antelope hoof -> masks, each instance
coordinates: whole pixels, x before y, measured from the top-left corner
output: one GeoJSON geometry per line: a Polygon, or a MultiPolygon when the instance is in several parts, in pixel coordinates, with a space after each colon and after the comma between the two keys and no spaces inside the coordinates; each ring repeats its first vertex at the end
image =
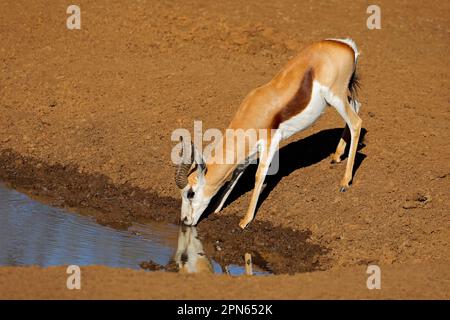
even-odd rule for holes
{"type": "Polygon", "coordinates": [[[349,187],[350,186],[341,186],[339,190],[339,192],[341,192],[342,193],[347,191],[349,187]]]}
{"type": "Polygon", "coordinates": [[[337,164],[341,162],[341,160],[342,159],[333,157],[331,161],[331,164],[337,164]]]}
{"type": "Polygon", "coordinates": [[[241,229],[245,229],[247,225],[248,225],[250,221],[247,221],[244,219],[240,221],[239,225],[241,229]]]}

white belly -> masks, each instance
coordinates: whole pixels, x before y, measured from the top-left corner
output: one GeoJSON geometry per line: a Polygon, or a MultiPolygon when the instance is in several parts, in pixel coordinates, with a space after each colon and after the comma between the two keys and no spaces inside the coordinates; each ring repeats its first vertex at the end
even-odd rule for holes
{"type": "Polygon", "coordinates": [[[327,105],[325,100],[322,94],[322,86],[318,82],[314,81],[310,101],[306,108],[300,113],[279,125],[279,129],[281,134],[281,139],[285,139],[288,138],[294,134],[306,129],[314,123],[324,112],[327,105]]]}

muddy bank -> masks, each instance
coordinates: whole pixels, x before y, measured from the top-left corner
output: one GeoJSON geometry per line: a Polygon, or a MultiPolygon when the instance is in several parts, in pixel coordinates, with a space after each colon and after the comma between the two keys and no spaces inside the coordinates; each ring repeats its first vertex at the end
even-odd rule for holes
{"type": "Polygon", "coordinates": [[[122,185],[114,185],[107,176],[100,174],[91,174],[83,173],[76,165],[47,164],[31,157],[24,157],[11,150],[1,150],[0,155],[0,178],[13,188],[23,191],[52,205],[78,211],[85,214],[91,214],[96,218],[98,223],[118,228],[125,228],[133,221],[149,219],[157,221],[175,222],[179,201],[169,197],[159,197],[154,193],[131,186],[127,183],[122,185]]]}
{"type": "MultiPolygon", "coordinates": [[[[10,186],[27,193],[54,206],[62,207],[88,215],[94,216],[98,223],[116,228],[126,228],[133,222],[157,221],[174,222],[178,220],[179,201],[169,197],[160,197],[151,191],[139,189],[128,184],[114,185],[106,175],[82,173],[75,165],[66,166],[55,164],[49,165],[34,158],[22,156],[12,150],[0,151],[0,180],[4,181],[10,186]]],[[[256,220],[243,231],[238,226],[239,218],[235,215],[218,215],[210,215],[198,225],[199,234],[207,254],[222,265],[243,265],[245,253],[251,253],[256,266],[276,274],[304,272],[326,269],[319,261],[323,261],[328,249],[309,241],[310,231],[292,229],[273,225],[269,222],[256,220]]],[[[177,268],[169,268],[170,272],[177,268]]],[[[152,265],[150,260],[146,265],[152,265]]]]}
{"type": "Polygon", "coordinates": [[[326,269],[326,254],[328,250],[320,245],[310,241],[311,232],[307,230],[297,230],[273,225],[266,221],[254,220],[244,231],[238,226],[239,218],[235,215],[211,215],[198,226],[200,237],[205,239],[206,249],[216,260],[226,264],[244,264],[244,252],[252,253],[252,262],[263,269],[271,271],[276,274],[285,273],[307,272],[326,269]]]}

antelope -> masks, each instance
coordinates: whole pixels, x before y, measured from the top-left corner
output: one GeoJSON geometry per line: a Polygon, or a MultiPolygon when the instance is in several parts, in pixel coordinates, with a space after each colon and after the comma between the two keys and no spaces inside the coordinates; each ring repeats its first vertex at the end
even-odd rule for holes
{"type": "MultiPolygon", "coordinates": [[[[221,164],[214,161],[214,157],[205,160],[194,145],[190,145],[181,139],[181,153],[183,160],[177,167],[175,180],[182,193],[181,221],[188,225],[196,225],[202,214],[208,206],[211,200],[226,183],[220,202],[214,213],[219,212],[251,159],[259,158],[255,180],[255,184],[249,207],[239,226],[243,229],[253,220],[258,200],[268,168],[281,141],[307,128],[317,121],[328,105],[334,107],[346,124],[336,149],[331,157],[332,163],[339,163],[350,139],[350,147],[344,176],[341,181],[339,190],[343,192],[347,190],[352,179],[355,156],[359,139],[362,121],[358,115],[361,104],[356,100],[356,92],[359,85],[356,68],[359,53],[353,39],[325,39],[308,46],[279,71],[271,81],[251,91],[242,102],[228,128],[233,129],[266,129],[273,133],[263,136],[259,136],[255,143],[245,147],[243,152],[234,151],[236,161],[231,164],[221,164]]],[[[225,148],[226,140],[234,137],[224,136],[218,144],[225,148]]]]}

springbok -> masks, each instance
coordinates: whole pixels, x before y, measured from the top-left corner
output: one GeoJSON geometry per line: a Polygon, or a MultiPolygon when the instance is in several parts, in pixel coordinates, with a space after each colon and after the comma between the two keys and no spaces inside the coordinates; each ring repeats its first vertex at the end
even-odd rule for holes
{"type": "MultiPolygon", "coordinates": [[[[333,106],[344,120],[346,125],[335,152],[332,156],[332,163],[340,162],[350,136],[350,148],[345,173],[340,185],[340,191],[344,193],[352,179],[354,161],[360,134],[362,121],[358,115],[360,104],[356,99],[358,80],[356,72],[357,59],[359,54],[355,43],[350,39],[327,39],[309,45],[291,61],[268,83],[251,91],[246,97],[238,109],[228,128],[233,129],[268,129],[272,134],[259,135],[255,143],[244,147],[245,151],[238,154],[237,148],[231,151],[235,153],[235,162],[221,164],[212,157],[205,161],[194,145],[182,141],[182,151],[183,161],[177,166],[175,183],[181,190],[182,199],[181,220],[187,225],[196,225],[200,217],[218,191],[228,182],[222,196],[221,201],[215,212],[219,212],[251,159],[259,158],[253,194],[246,214],[239,224],[244,229],[253,218],[264,180],[273,157],[278,148],[280,141],[311,126],[320,116],[328,105],[333,106]]],[[[224,136],[219,143],[224,149],[229,136],[224,136]]]]}

